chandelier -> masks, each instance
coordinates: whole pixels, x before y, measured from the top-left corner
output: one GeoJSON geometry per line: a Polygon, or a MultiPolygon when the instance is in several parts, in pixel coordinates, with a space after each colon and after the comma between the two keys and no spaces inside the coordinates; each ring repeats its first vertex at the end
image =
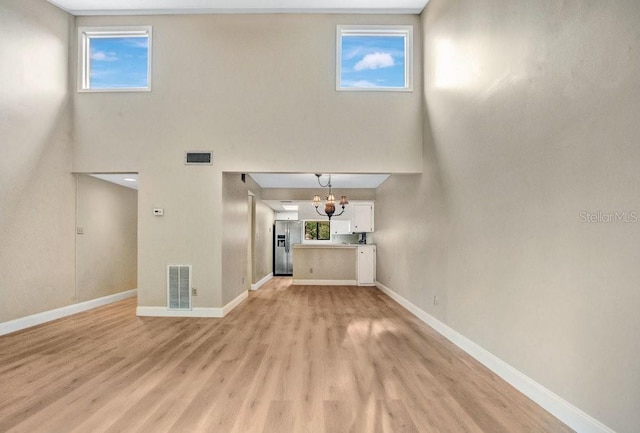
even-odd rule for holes
{"type": "Polygon", "coordinates": [[[312,202],[316,210],[319,215],[328,217],[329,220],[331,220],[332,216],[337,216],[342,215],[345,211],[345,206],[349,203],[346,196],[342,195],[339,204],[343,210],[339,213],[335,215],[336,207],[335,198],[332,192],[331,175],[328,175],[328,179],[327,183],[323,185],[321,181],[322,174],[315,174],[315,175],[320,186],[324,188],[327,187],[329,188],[329,194],[325,197],[324,208],[324,214],[317,209],[322,205],[322,200],[319,195],[315,195],[312,202]]]}

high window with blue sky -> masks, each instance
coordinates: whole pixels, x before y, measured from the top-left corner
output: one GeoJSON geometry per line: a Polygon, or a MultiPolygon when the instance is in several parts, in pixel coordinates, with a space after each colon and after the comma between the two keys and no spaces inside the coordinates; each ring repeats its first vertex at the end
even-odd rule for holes
{"type": "Polygon", "coordinates": [[[408,91],[412,90],[412,26],[337,26],[337,90],[377,90],[408,91]]]}
{"type": "Polygon", "coordinates": [[[80,52],[79,90],[84,91],[150,91],[151,39],[151,27],[125,27],[111,28],[79,28],[80,52]]]}

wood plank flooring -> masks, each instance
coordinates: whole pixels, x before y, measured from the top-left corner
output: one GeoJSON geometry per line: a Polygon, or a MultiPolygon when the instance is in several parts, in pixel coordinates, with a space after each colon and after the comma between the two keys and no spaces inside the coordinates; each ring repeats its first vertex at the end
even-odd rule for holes
{"type": "Polygon", "coordinates": [[[375,288],[291,286],[291,278],[274,278],[223,319],[145,318],[135,317],[135,298],[9,335],[0,337],[0,432],[17,433],[213,432],[218,433],[424,433],[468,433],[567,432],[572,431],[409,313],[375,288]]]}

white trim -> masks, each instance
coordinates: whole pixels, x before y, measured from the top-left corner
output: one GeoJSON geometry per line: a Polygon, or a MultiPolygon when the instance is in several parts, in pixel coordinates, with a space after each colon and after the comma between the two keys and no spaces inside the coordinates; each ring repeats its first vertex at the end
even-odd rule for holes
{"type": "Polygon", "coordinates": [[[107,27],[79,27],[77,39],[78,51],[78,62],[77,91],[81,93],[131,92],[150,92],[152,83],[152,26],[109,26],[107,27]],[[89,75],[91,58],[90,53],[90,42],[92,38],[101,38],[126,37],[146,37],[147,41],[147,87],[131,87],[121,88],[115,87],[95,89],[90,87],[89,75]]]}
{"type": "Polygon", "coordinates": [[[251,284],[251,290],[255,291],[256,290],[257,290],[263,285],[271,279],[273,278],[273,273],[270,273],[264,277],[256,283],[255,284],[251,284]]]}
{"type": "Polygon", "coordinates": [[[199,8],[177,9],[168,8],[154,9],[111,9],[113,10],[100,9],[96,10],[92,9],[68,9],[58,6],[58,2],[54,0],[49,1],[72,15],[79,16],[102,16],[107,15],[112,16],[165,15],[198,14],[367,14],[378,15],[382,14],[387,15],[419,15],[423,9],[413,8],[368,8],[364,9],[354,8],[272,8],[199,8]]]}
{"type": "Polygon", "coordinates": [[[403,297],[377,281],[376,286],[399,304],[435,330],[488,368],[522,393],[560,420],[579,433],[614,433],[616,432],[527,376],[466,337],[421,309],[403,297]]]}
{"type": "Polygon", "coordinates": [[[4,335],[34,326],[99,307],[125,299],[137,295],[137,289],[127,291],[118,293],[87,301],[82,302],[51,310],[35,314],[6,322],[0,323],[0,335],[4,335]]]}
{"type": "Polygon", "coordinates": [[[166,307],[150,306],[138,306],[136,310],[136,316],[163,317],[171,317],[214,318],[222,318],[226,315],[248,297],[248,291],[244,291],[233,300],[221,308],[217,307],[195,307],[190,310],[182,310],[170,309],[166,307]]]}
{"type": "Polygon", "coordinates": [[[136,310],[136,315],[139,316],[162,317],[198,317],[219,318],[223,318],[223,313],[222,308],[201,308],[195,307],[190,310],[186,310],[170,309],[166,307],[148,306],[138,306],[136,310]]]}
{"type": "Polygon", "coordinates": [[[248,291],[246,290],[241,293],[233,300],[227,304],[222,308],[222,311],[223,317],[225,316],[232,310],[245,300],[248,296],[248,291]]]}
{"type": "Polygon", "coordinates": [[[292,285],[315,285],[336,286],[343,285],[354,286],[358,285],[356,280],[323,280],[301,279],[294,279],[292,285]]]}

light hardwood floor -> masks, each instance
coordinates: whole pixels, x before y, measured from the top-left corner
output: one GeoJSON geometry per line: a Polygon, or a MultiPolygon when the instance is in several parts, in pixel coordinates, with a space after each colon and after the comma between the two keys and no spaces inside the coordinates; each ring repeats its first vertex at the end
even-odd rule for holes
{"type": "Polygon", "coordinates": [[[476,433],[561,432],[572,431],[374,288],[290,286],[291,279],[274,278],[223,319],[136,318],[134,298],[0,338],[0,432],[94,433],[133,432],[297,433],[470,432],[476,433]]]}

